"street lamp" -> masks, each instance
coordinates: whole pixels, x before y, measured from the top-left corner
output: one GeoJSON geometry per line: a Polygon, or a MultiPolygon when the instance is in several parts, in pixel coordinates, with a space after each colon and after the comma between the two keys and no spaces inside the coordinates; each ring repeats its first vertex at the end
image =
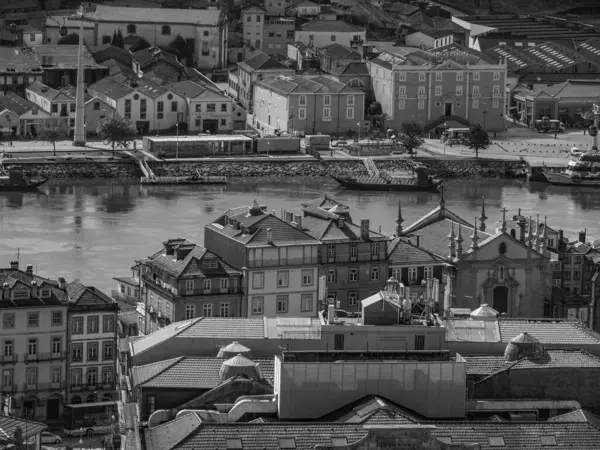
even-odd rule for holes
{"type": "Polygon", "coordinates": [[[483,123],[484,121],[483,127],[484,131],[487,131],[486,123],[486,119],[487,111],[485,108],[486,108],[486,102],[483,102],[484,110],[482,113],[483,115],[483,123]]]}
{"type": "Polygon", "coordinates": [[[175,125],[176,127],[176,159],[178,159],[179,147],[179,121],[177,121],[175,125]]]}
{"type": "Polygon", "coordinates": [[[8,116],[7,114],[6,119],[8,126],[9,134],[9,138],[12,142],[12,128],[11,124],[12,120],[9,114],[8,116]]]}
{"type": "Polygon", "coordinates": [[[446,123],[444,123],[444,129],[445,129],[443,142],[444,146],[444,156],[446,153],[446,144],[447,136],[448,124],[446,123]]]}

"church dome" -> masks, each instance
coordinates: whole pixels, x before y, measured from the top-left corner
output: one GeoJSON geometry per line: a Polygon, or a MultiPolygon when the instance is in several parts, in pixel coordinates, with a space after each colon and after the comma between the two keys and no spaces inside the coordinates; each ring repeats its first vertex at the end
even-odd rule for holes
{"type": "Polygon", "coordinates": [[[526,332],[524,332],[513,338],[508,344],[505,350],[504,356],[506,361],[516,361],[523,358],[541,358],[544,354],[544,349],[542,344],[534,337],[526,332]]]}
{"type": "Polygon", "coordinates": [[[239,354],[247,358],[251,358],[251,350],[238,342],[235,341],[223,347],[219,351],[217,357],[220,358],[225,358],[227,359],[232,358],[239,354]]]}
{"type": "Polygon", "coordinates": [[[476,320],[493,320],[497,319],[500,314],[494,309],[487,304],[482,304],[481,306],[470,313],[471,319],[476,320]]]}
{"type": "Polygon", "coordinates": [[[249,209],[249,215],[252,216],[258,216],[263,214],[263,210],[262,209],[258,204],[256,200],[254,200],[252,205],[249,209]]]}
{"type": "Polygon", "coordinates": [[[230,378],[238,376],[244,376],[251,379],[257,380],[261,380],[262,376],[259,364],[252,361],[246,357],[240,354],[223,362],[219,374],[222,381],[224,381],[230,378]]]}

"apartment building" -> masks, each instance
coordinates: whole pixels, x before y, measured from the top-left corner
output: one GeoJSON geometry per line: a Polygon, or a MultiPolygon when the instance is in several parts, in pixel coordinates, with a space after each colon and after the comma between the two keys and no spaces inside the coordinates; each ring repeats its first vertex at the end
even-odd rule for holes
{"type": "Polygon", "coordinates": [[[143,277],[142,290],[148,305],[147,314],[156,315],[160,318],[165,318],[168,322],[194,318],[199,316],[208,317],[216,316],[223,317],[234,317],[243,315],[241,309],[241,295],[242,273],[220,259],[217,255],[198,245],[183,238],[175,238],[163,242],[163,248],[148,258],[140,261],[143,277]]]}
{"type": "Polygon", "coordinates": [[[337,43],[350,47],[353,45],[363,44],[366,40],[366,29],[362,27],[348,23],[342,20],[314,20],[314,21],[306,23],[295,30],[295,34],[294,41],[298,41],[303,42],[318,48],[324,47],[332,44],[337,43]]]}
{"type": "Polygon", "coordinates": [[[77,280],[66,285],[66,291],[69,298],[68,331],[69,353],[67,366],[69,382],[67,388],[67,403],[84,403],[96,401],[118,400],[118,381],[119,377],[118,364],[118,315],[119,307],[117,303],[98,289],[84,285],[77,280]]]}
{"type": "Polygon", "coordinates": [[[217,255],[226,263],[243,272],[242,299],[241,313],[245,316],[289,317],[308,316],[317,316],[318,272],[318,250],[319,242],[301,230],[298,224],[287,223],[273,213],[269,213],[266,206],[259,206],[255,200],[251,206],[243,206],[228,210],[211,223],[205,226],[205,247],[211,252],[217,255]]]}
{"type": "Polygon", "coordinates": [[[470,124],[481,124],[487,131],[504,130],[504,111],[506,76],[507,70],[505,64],[489,64],[482,62],[473,65],[459,62],[461,58],[466,61],[467,56],[455,55],[442,56],[434,63],[412,64],[406,55],[384,52],[368,62],[372,80],[374,97],[382,106],[383,111],[387,116],[387,122],[391,128],[398,129],[404,121],[415,121],[420,123],[426,131],[438,128],[464,127],[470,124]]]}
{"type": "Polygon", "coordinates": [[[35,81],[41,81],[43,74],[41,62],[36,53],[30,49],[0,46],[0,89],[6,96],[6,93],[13,92],[19,95],[23,96],[25,92],[25,88],[35,81]]]}
{"type": "Polygon", "coordinates": [[[25,271],[19,269],[19,262],[12,261],[9,268],[0,269],[1,294],[0,307],[2,318],[2,327],[0,331],[2,342],[1,364],[2,376],[2,390],[11,396],[14,413],[19,416],[40,420],[55,420],[61,418],[66,392],[66,351],[68,298],[60,283],[34,275],[32,265],[27,265],[25,271]]]}
{"type": "Polygon", "coordinates": [[[252,6],[243,10],[241,14],[244,53],[247,58],[256,51],[261,51],[269,55],[276,54],[287,55],[287,43],[294,42],[294,38],[295,18],[285,17],[285,3],[281,0],[268,0],[264,2],[264,7],[252,6]]]}
{"type": "Polygon", "coordinates": [[[343,134],[356,130],[358,125],[364,120],[365,100],[365,93],[325,76],[276,76],[257,81],[254,87],[254,112],[252,125],[267,133],[273,133],[277,130],[302,135],[319,133],[330,134],[343,134]]]}

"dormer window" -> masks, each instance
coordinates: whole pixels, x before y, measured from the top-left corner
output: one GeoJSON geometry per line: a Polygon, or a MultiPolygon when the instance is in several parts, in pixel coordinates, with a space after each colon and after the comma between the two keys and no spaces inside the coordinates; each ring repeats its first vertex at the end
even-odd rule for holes
{"type": "Polygon", "coordinates": [[[40,292],[41,299],[42,298],[50,298],[51,296],[51,289],[49,288],[42,288],[40,292]]]}
{"type": "Polygon", "coordinates": [[[136,25],[132,24],[128,24],[127,27],[127,33],[130,34],[136,34],[137,30],[137,29],[136,25]]]}
{"type": "Polygon", "coordinates": [[[12,299],[16,300],[17,299],[25,299],[29,298],[30,294],[30,290],[21,289],[17,289],[19,290],[13,290],[11,294],[12,298],[12,299]]]}

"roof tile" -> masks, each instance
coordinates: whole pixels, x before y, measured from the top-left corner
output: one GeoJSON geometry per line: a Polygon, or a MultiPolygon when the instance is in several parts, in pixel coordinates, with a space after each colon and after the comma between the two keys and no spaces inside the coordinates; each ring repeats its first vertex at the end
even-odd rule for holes
{"type": "Polygon", "coordinates": [[[230,317],[226,318],[208,317],[204,317],[196,320],[182,332],[178,336],[182,338],[206,338],[225,339],[229,338],[234,339],[265,339],[264,323],[264,319],[230,317]]]}
{"type": "Polygon", "coordinates": [[[500,318],[499,322],[500,335],[502,342],[508,343],[513,338],[524,332],[526,332],[538,339],[542,345],[553,344],[578,344],[583,345],[596,344],[600,344],[600,335],[586,328],[578,320],[558,319],[532,319],[500,318]]]}

